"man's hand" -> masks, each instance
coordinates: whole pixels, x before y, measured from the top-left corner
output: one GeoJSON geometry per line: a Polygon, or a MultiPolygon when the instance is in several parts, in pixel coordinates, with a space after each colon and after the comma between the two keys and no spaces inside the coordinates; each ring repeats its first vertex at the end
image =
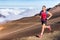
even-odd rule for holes
{"type": "Polygon", "coordinates": [[[49,20],[49,18],[46,19],[49,20]]]}
{"type": "Polygon", "coordinates": [[[40,17],[41,19],[41,16],[40,17]]]}

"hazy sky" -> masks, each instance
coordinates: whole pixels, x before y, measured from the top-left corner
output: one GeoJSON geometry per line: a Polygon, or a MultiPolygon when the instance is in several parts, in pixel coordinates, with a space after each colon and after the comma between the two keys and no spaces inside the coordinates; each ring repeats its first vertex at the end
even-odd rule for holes
{"type": "Polygon", "coordinates": [[[18,8],[22,7],[22,8],[26,7],[27,8],[41,8],[42,5],[46,5],[48,7],[52,7],[59,3],[60,3],[60,0],[0,0],[0,8],[10,8],[8,7],[13,8],[18,8]]]}

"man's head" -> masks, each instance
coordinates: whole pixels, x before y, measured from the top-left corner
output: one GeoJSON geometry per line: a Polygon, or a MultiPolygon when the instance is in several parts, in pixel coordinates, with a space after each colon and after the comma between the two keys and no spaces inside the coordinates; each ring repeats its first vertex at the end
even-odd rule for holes
{"type": "Polygon", "coordinates": [[[42,7],[42,10],[46,10],[46,6],[44,4],[42,7]]]}

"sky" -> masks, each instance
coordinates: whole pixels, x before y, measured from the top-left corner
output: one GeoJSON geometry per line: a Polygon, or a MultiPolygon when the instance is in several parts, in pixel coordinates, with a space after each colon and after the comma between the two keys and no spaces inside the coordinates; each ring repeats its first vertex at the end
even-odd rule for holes
{"type": "Polygon", "coordinates": [[[46,5],[48,7],[52,7],[57,4],[60,3],[60,0],[0,0],[0,8],[41,8],[42,5],[46,5]]]}

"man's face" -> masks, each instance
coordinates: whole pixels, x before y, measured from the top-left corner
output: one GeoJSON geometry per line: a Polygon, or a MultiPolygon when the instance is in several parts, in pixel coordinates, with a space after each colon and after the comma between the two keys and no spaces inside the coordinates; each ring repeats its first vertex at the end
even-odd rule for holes
{"type": "Polygon", "coordinates": [[[42,7],[42,10],[46,10],[46,7],[42,7]]]}

